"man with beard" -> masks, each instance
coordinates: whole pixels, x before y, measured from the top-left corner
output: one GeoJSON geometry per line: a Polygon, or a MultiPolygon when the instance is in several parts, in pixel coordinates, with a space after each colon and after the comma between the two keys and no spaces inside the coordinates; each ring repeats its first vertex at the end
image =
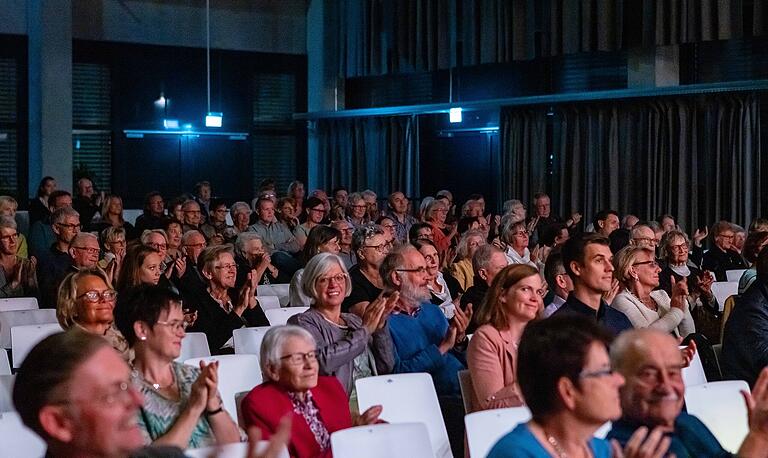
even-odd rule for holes
{"type": "Polygon", "coordinates": [[[396,349],[395,372],[427,372],[432,375],[438,395],[460,395],[457,372],[466,368],[453,351],[457,343],[462,343],[466,338],[464,333],[471,314],[471,306],[465,315],[460,309],[450,323],[440,309],[430,302],[430,293],[427,286],[428,275],[426,268],[426,262],[420,252],[412,246],[407,245],[391,253],[381,262],[380,273],[387,292],[399,291],[400,295],[399,301],[392,315],[389,319],[390,330],[396,349]]]}

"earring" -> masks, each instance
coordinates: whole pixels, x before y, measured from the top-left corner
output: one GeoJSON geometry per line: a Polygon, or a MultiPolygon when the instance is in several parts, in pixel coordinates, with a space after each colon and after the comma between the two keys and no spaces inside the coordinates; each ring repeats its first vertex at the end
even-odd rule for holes
{"type": "Polygon", "coordinates": [[[139,340],[142,341],[146,341],[147,339],[147,337],[146,336],[143,336],[139,337],[139,340]]]}

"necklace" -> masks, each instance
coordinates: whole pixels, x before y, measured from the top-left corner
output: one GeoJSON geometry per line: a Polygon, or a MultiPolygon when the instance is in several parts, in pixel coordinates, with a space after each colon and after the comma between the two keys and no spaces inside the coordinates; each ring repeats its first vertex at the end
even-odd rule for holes
{"type": "Polygon", "coordinates": [[[627,288],[625,291],[634,298],[638,301],[640,302],[648,308],[654,311],[658,311],[658,306],[655,301],[654,299],[649,296],[648,297],[647,299],[642,299],[637,296],[633,293],[627,288]]]}
{"type": "Polygon", "coordinates": [[[175,374],[172,368],[169,366],[171,374],[171,382],[167,385],[164,386],[158,383],[152,381],[145,377],[143,373],[134,368],[134,369],[139,376],[156,391],[157,391],[169,388],[173,386],[175,382],[175,374]]]}
{"type": "Polygon", "coordinates": [[[554,448],[557,455],[557,458],[568,458],[568,456],[565,451],[560,445],[554,437],[553,435],[547,434],[547,440],[550,445],[554,448]]]}

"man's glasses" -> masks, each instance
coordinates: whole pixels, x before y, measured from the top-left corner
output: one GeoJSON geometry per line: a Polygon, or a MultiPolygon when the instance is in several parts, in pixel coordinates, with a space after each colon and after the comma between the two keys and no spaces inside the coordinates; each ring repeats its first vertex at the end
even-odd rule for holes
{"type": "Polygon", "coordinates": [[[7,241],[9,242],[18,238],[18,233],[12,233],[14,234],[9,234],[4,236],[0,236],[0,240],[7,241]]]}
{"type": "Polygon", "coordinates": [[[236,270],[237,266],[236,264],[224,264],[226,265],[214,266],[215,269],[236,270]]]}
{"type": "Polygon", "coordinates": [[[100,252],[100,248],[84,247],[77,246],[73,246],[72,248],[85,251],[89,254],[97,254],[100,252]]]}
{"type": "Polygon", "coordinates": [[[56,225],[62,228],[69,229],[78,229],[78,230],[82,227],[81,224],[70,224],[60,223],[56,223],[56,225]]]}
{"type": "Polygon", "coordinates": [[[371,248],[379,252],[380,253],[385,253],[389,251],[390,245],[388,242],[386,242],[379,245],[364,245],[365,248],[371,248]]]}
{"type": "Polygon", "coordinates": [[[295,353],[286,355],[279,358],[286,361],[292,365],[299,365],[305,362],[313,362],[317,360],[317,356],[315,351],[311,351],[306,353],[295,353]]]}
{"type": "Polygon", "coordinates": [[[107,302],[110,302],[115,300],[117,296],[117,291],[113,290],[106,290],[102,291],[90,290],[78,296],[77,295],[77,299],[85,298],[85,300],[89,302],[94,303],[98,302],[100,299],[107,302]]]}
{"type": "Polygon", "coordinates": [[[423,274],[427,272],[427,268],[425,266],[421,266],[417,268],[404,269],[406,268],[395,269],[395,271],[400,272],[412,272],[416,273],[423,274]]]}

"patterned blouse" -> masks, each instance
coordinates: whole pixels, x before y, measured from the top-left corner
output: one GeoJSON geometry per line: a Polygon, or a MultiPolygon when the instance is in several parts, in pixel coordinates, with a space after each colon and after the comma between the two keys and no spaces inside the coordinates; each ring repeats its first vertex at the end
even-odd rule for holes
{"type": "MultiPolygon", "coordinates": [[[[144,380],[137,371],[133,371],[131,377],[133,385],[142,393],[144,401],[139,413],[138,423],[144,437],[145,444],[150,444],[155,440],[164,435],[174,424],[179,415],[185,408],[190,396],[192,386],[201,371],[193,366],[184,365],[176,362],[171,362],[180,397],[179,401],[170,400],[153,388],[151,384],[144,380]]],[[[191,435],[187,448],[197,448],[215,445],[216,441],[212,430],[205,416],[201,416],[191,435]]]]}
{"type": "Polygon", "coordinates": [[[307,423],[322,451],[324,452],[330,449],[330,435],[327,429],[319,417],[319,411],[313,399],[311,392],[308,389],[305,393],[305,399],[302,401],[297,393],[289,392],[288,395],[292,402],[294,412],[302,416],[307,423]]]}

